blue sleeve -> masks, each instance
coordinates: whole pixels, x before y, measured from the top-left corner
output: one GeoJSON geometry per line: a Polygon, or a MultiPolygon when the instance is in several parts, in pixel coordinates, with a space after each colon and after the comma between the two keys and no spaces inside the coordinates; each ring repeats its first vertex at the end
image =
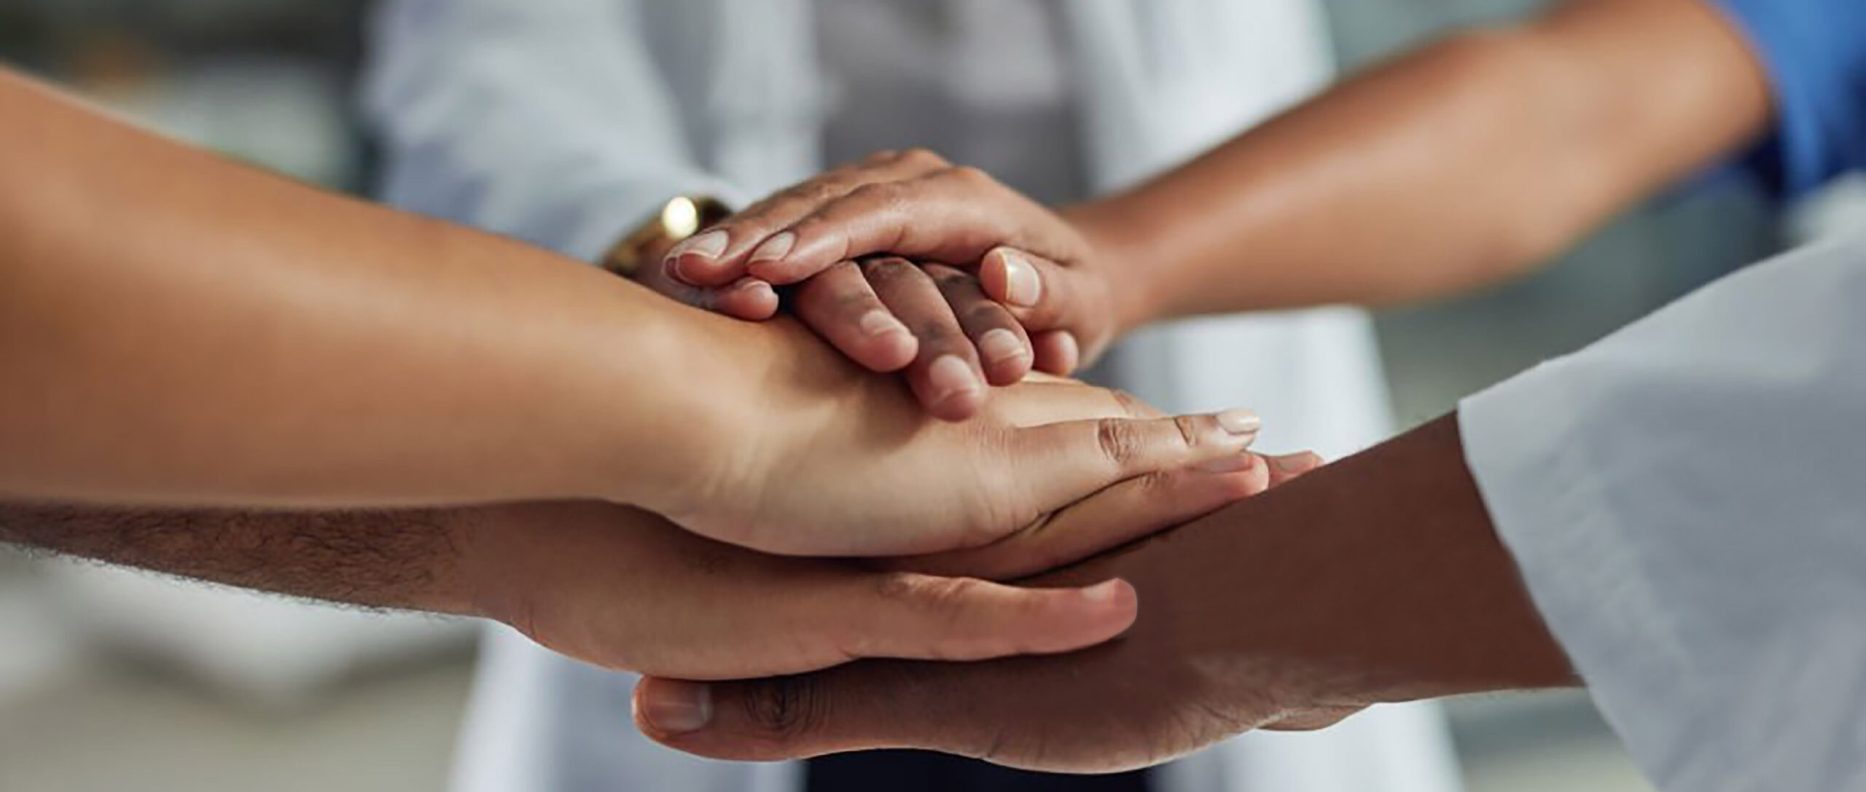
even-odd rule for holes
{"type": "Polygon", "coordinates": [[[1767,71],[1775,100],[1776,124],[1770,137],[1745,161],[1785,198],[1796,197],[1847,171],[1866,167],[1866,0],[1717,0],[1718,4],[1737,23],[1767,71]]]}

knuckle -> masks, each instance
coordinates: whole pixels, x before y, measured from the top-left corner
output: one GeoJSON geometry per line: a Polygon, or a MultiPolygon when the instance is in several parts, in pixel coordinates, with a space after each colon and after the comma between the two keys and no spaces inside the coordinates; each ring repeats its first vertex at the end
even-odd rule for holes
{"type": "Polygon", "coordinates": [[[922,589],[928,603],[942,610],[949,610],[961,605],[976,593],[981,581],[970,578],[935,578],[924,582],[922,589]]]}
{"type": "Polygon", "coordinates": [[[1166,472],[1156,472],[1145,475],[1140,481],[1139,487],[1146,499],[1151,502],[1178,489],[1184,478],[1175,474],[1166,472]]]}
{"type": "Polygon", "coordinates": [[[942,174],[947,178],[963,184],[974,185],[995,185],[996,181],[989,173],[978,167],[966,165],[948,167],[942,174]]]}
{"type": "Polygon", "coordinates": [[[793,675],[756,683],[740,699],[746,720],[767,735],[781,741],[808,735],[820,730],[825,720],[826,710],[824,693],[819,682],[809,675],[793,675]]]}
{"type": "Polygon", "coordinates": [[[1139,431],[1133,422],[1120,419],[1104,418],[1096,422],[1097,444],[1104,457],[1119,465],[1129,465],[1140,453],[1142,441],[1139,431]]]}
{"type": "Polygon", "coordinates": [[[904,205],[907,200],[905,189],[901,184],[893,182],[874,182],[861,185],[849,192],[847,197],[850,203],[855,204],[868,211],[890,209],[904,205]]]}
{"type": "Polygon", "coordinates": [[[1195,447],[1199,445],[1201,421],[1197,417],[1181,415],[1173,418],[1172,423],[1177,432],[1179,438],[1185,447],[1195,447]]]}
{"type": "Polygon", "coordinates": [[[972,282],[971,276],[961,271],[951,267],[935,264],[930,264],[922,267],[934,281],[938,285],[944,290],[962,290],[972,282]]]}
{"type": "Polygon", "coordinates": [[[1110,394],[1123,413],[1131,417],[1144,417],[1147,413],[1143,403],[1130,392],[1120,389],[1111,389],[1110,394]]]}
{"type": "Polygon", "coordinates": [[[1004,321],[1006,315],[997,305],[989,303],[978,303],[963,310],[962,321],[966,326],[988,330],[1008,325],[1009,322],[1004,321]]]}
{"type": "Polygon", "coordinates": [[[912,277],[915,273],[915,267],[905,259],[892,256],[882,256],[868,259],[862,262],[861,266],[864,273],[871,282],[885,282],[912,277]]]}
{"type": "Polygon", "coordinates": [[[931,355],[950,353],[964,354],[964,346],[961,340],[962,336],[949,322],[938,319],[927,319],[913,323],[913,331],[931,355]]]}
{"type": "Polygon", "coordinates": [[[977,596],[984,581],[968,577],[937,577],[915,573],[896,573],[883,576],[877,584],[876,593],[879,598],[895,602],[911,611],[920,613],[930,618],[930,624],[940,625],[935,629],[947,631],[947,640],[935,641],[935,654],[942,657],[959,655],[954,633],[967,617],[970,610],[966,604],[977,596]]]}
{"type": "Polygon", "coordinates": [[[908,572],[894,572],[877,576],[874,581],[874,595],[880,600],[892,602],[912,601],[919,590],[920,575],[908,572]]]}
{"type": "Polygon", "coordinates": [[[847,192],[842,183],[835,180],[823,179],[807,183],[802,187],[799,197],[812,204],[822,204],[831,201],[847,192]]]}
{"type": "Polygon", "coordinates": [[[904,164],[931,167],[941,167],[947,164],[945,158],[932,150],[922,147],[914,147],[900,152],[898,161],[904,164]]]}

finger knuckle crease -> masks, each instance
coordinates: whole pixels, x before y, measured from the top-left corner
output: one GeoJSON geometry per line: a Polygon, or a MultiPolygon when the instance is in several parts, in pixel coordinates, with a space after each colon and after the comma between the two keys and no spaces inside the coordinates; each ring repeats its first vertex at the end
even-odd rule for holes
{"type": "Polygon", "coordinates": [[[977,167],[968,165],[962,165],[949,168],[945,172],[948,178],[965,183],[980,185],[994,183],[995,179],[987,172],[977,167]]]}
{"type": "Polygon", "coordinates": [[[1141,439],[1138,432],[1132,423],[1118,419],[1102,419],[1097,422],[1097,443],[1104,456],[1115,463],[1124,465],[1132,461],[1139,453],[1141,439]]]}
{"type": "Polygon", "coordinates": [[[1129,392],[1119,389],[1112,389],[1110,392],[1114,400],[1124,413],[1132,417],[1140,417],[1143,413],[1139,399],[1129,392]]]}
{"type": "Polygon", "coordinates": [[[1199,428],[1197,419],[1189,416],[1175,416],[1172,422],[1182,441],[1187,447],[1198,446],[1199,428]]]}
{"type": "Polygon", "coordinates": [[[894,257],[881,257],[866,260],[861,265],[864,272],[871,281],[888,281],[908,275],[912,265],[902,259],[894,257]]]}
{"type": "Polygon", "coordinates": [[[965,323],[974,326],[996,326],[1001,315],[1001,311],[995,305],[985,304],[967,309],[965,313],[965,323]]]}
{"type": "Polygon", "coordinates": [[[748,721],[780,740],[807,735],[820,728],[825,719],[826,711],[821,688],[814,679],[805,674],[778,678],[760,684],[741,700],[748,721]]]}
{"type": "Polygon", "coordinates": [[[939,154],[929,149],[921,147],[915,147],[902,152],[900,159],[907,164],[937,166],[946,164],[946,160],[939,154]]]}

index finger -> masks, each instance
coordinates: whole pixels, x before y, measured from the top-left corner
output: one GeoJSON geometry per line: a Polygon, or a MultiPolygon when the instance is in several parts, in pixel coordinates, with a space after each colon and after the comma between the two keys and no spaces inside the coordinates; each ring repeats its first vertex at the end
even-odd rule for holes
{"type": "MultiPolygon", "coordinates": [[[[675,279],[697,286],[721,286],[747,274],[750,263],[785,255],[795,240],[780,232],[816,209],[868,184],[912,178],[946,167],[945,160],[927,150],[918,149],[899,152],[881,152],[862,161],[827,171],[768,197],[723,220],[704,233],[688,239],[669,251],[662,266],[675,279]]],[[[816,269],[785,282],[795,282],[836,262],[831,260],[816,269]]]]}
{"type": "Polygon", "coordinates": [[[1248,410],[1231,410],[1215,414],[1146,419],[1105,418],[1065,422],[1017,430],[1009,449],[1009,459],[1023,475],[1021,490],[1028,499],[1032,516],[1060,508],[1115,483],[1139,476],[1201,464],[1243,454],[1255,440],[1261,421],[1248,410]]]}
{"type": "Polygon", "coordinates": [[[957,262],[972,262],[1002,244],[1054,259],[1069,260],[1080,256],[1066,223],[1043,206],[1002,185],[976,168],[955,166],[909,180],[868,184],[828,202],[787,228],[793,239],[785,255],[749,266],[749,273],[775,283],[791,283],[839,260],[880,253],[957,262]]]}

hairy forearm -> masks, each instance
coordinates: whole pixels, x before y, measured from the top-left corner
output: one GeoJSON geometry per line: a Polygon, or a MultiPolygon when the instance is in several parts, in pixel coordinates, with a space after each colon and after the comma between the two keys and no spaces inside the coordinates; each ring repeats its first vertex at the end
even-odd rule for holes
{"type": "Polygon", "coordinates": [[[1132,293],[1148,304],[1133,312],[1141,320],[1186,314],[1344,302],[1386,303],[1451,293],[1516,273],[1551,257],[1611,214],[1745,144],[1761,133],[1770,109],[1763,72],[1730,24],[1700,0],[1575,0],[1522,27],[1460,34],[1371,70],[1189,164],[1127,194],[1077,208],[1072,214],[1122,260],[1132,293]]]}
{"type": "Polygon", "coordinates": [[[683,347],[731,348],[705,335],[727,324],[659,299],[591,268],[508,240],[326,194],[133,129],[0,71],[0,175],[0,388],[0,492],[17,497],[190,505],[372,506],[547,497],[612,497],[661,486],[701,444],[693,441],[713,389],[696,382],[710,358],[682,355],[683,347]]]}
{"type": "Polygon", "coordinates": [[[475,537],[469,529],[475,514],[466,510],[350,511],[331,512],[161,511],[0,502],[0,541],[67,555],[239,587],[346,604],[476,616],[475,600],[464,577],[464,552],[475,537]]]}

